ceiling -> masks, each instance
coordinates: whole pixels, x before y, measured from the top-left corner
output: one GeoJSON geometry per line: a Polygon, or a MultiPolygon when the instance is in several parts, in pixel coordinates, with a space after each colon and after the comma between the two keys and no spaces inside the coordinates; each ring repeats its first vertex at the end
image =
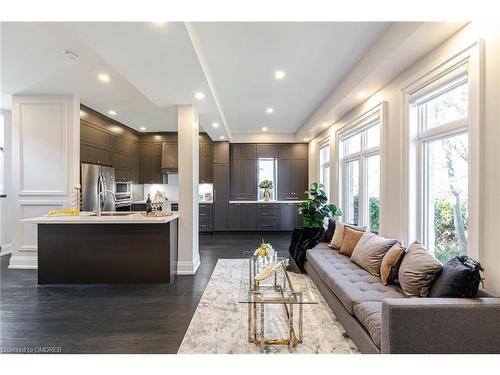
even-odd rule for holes
{"type": "Polygon", "coordinates": [[[150,131],[175,131],[177,127],[177,105],[194,105],[200,113],[200,124],[217,141],[222,136],[241,139],[262,133],[262,127],[267,127],[269,138],[294,137],[328,97],[342,82],[383,35],[387,36],[394,24],[378,22],[330,22],[302,23],[298,22],[194,23],[113,22],[71,23],[5,23],[1,24],[2,49],[2,95],[35,93],[40,94],[74,94],[80,97],[82,103],[106,115],[110,109],[116,112],[113,118],[137,130],[143,127],[150,131]],[[80,58],[76,61],[70,60],[63,54],[64,50],[74,51],[80,58]],[[281,70],[286,74],[283,80],[274,79],[275,70],[281,70]],[[110,77],[110,82],[104,83],[97,78],[103,72],[110,77]],[[195,92],[202,92],[206,96],[201,100],[195,99],[195,92]],[[265,113],[268,107],[275,109],[272,114],[265,113]],[[214,122],[219,124],[217,130],[211,126],[214,122]]]}

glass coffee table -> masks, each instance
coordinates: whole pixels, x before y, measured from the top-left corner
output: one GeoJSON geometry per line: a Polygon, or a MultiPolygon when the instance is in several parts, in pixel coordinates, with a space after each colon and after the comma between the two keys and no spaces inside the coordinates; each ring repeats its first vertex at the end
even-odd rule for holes
{"type": "Polygon", "coordinates": [[[307,286],[307,282],[292,258],[288,257],[276,256],[269,257],[265,260],[260,257],[254,256],[253,252],[243,252],[244,257],[240,284],[239,303],[248,303],[248,341],[259,345],[260,351],[264,352],[266,345],[287,345],[290,352],[303,340],[303,305],[308,304],[317,304],[318,302],[312,290],[307,286]],[[269,304],[282,305],[283,309],[278,310],[282,313],[287,326],[287,337],[275,338],[265,338],[266,318],[269,322],[274,316],[266,316],[265,307],[269,304]],[[271,263],[279,263],[275,272],[272,276],[260,281],[255,281],[255,276],[271,263]],[[296,317],[295,308],[298,308],[298,317],[296,317]]]}

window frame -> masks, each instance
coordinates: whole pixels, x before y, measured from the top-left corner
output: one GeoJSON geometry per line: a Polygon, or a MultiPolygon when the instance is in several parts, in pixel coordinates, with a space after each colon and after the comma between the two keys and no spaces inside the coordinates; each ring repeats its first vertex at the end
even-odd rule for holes
{"type": "Polygon", "coordinates": [[[401,135],[402,156],[401,175],[402,192],[401,197],[401,219],[400,237],[410,243],[416,240],[425,241],[423,237],[424,219],[426,213],[422,210],[424,184],[421,180],[424,173],[424,167],[422,143],[445,138],[467,132],[469,157],[468,172],[468,219],[467,223],[468,239],[468,255],[480,260],[480,251],[482,241],[479,231],[481,223],[480,208],[482,201],[480,194],[481,189],[480,172],[481,125],[482,117],[481,105],[483,96],[482,88],[484,79],[482,71],[484,51],[484,43],[481,39],[473,43],[440,64],[410,78],[401,88],[401,100],[402,106],[401,121],[404,125],[401,135]],[[415,98],[422,97],[463,74],[467,74],[469,98],[467,125],[462,119],[420,132],[414,120],[411,106],[415,98]]]}
{"type": "MultiPolygon", "coordinates": [[[[337,166],[335,175],[336,179],[335,184],[338,188],[335,197],[336,201],[339,202],[344,212],[344,219],[349,214],[349,210],[346,205],[346,187],[342,177],[345,176],[345,162],[352,161],[358,156],[364,156],[361,159],[370,157],[378,154],[380,158],[380,183],[379,190],[380,194],[379,213],[379,233],[385,234],[385,220],[384,216],[385,212],[385,166],[386,160],[385,141],[387,137],[386,131],[387,113],[387,102],[381,101],[376,105],[363,111],[363,109],[356,114],[343,126],[336,131],[336,139],[335,141],[336,155],[335,165],[337,166]],[[374,147],[363,149],[358,153],[353,153],[344,158],[343,153],[342,141],[358,133],[366,130],[377,123],[380,125],[380,138],[379,145],[374,147]]],[[[360,177],[359,196],[363,196],[359,203],[360,225],[370,225],[369,218],[369,204],[367,201],[368,192],[362,181],[367,181],[367,177],[361,175],[368,172],[361,160],[359,168],[360,177]]]]}
{"type": "Polygon", "coordinates": [[[328,199],[327,203],[331,201],[330,193],[331,175],[331,159],[330,144],[330,140],[328,137],[319,143],[318,163],[319,162],[319,182],[325,186],[325,191],[328,199]],[[321,162],[321,151],[326,148],[327,150],[328,158],[328,162],[321,162]],[[324,172],[325,168],[329,170],[327,184],[324,183],[324,172]]]}
{"type": "Polygon", "coordinates": [[[257,201],[263,201],[263,197],[261,200],[260,195],[260,194],[262,190],[258,187],[260,183],[261,182],[259,177],[260,173],[259,162],[261,160],[268,160],[273,162],[273,189],[270,190],[270,196],[271,194],[270,200],[277,200],[278,196],[278,159],[274,157],[258,157],[257,160],[257,201]]]}

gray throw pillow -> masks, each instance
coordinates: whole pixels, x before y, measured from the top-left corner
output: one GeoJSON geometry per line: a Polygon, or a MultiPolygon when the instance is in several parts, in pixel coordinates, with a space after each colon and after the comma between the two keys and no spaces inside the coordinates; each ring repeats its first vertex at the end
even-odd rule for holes
{"type": "Polygon", "coordinates": [[[438,276],[442,269],[442,265],[440,261],[434,258],[420,242],[416,241],[408,247],[408,248],[399,268],[398,279],[404,294],[409,297],[427,297],[431,285],[435,278],[438,276]]]}
{"type": "Polygon", "coordinates": [[[352,261],[370,273],[375,276],[380,276],[380,267],[385,253],[398,241],[394,239],[387,239],[370,232],[365,232],[358,242],[353,251],[351,258],[352,261]]]}

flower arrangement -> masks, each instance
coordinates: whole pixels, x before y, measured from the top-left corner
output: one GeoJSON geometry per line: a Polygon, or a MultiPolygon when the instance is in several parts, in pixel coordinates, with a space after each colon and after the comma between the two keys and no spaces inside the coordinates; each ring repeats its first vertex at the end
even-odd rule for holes
{"type": "Polygon", "coordinates": [[[269,190],[273,189],[273,182],[269,180],[264,180],[259,183],[259,188],[264,189],[269,189],[269,190]]]}
{"type": "Polygon", "coordinates": [[[265,243],[263,238],[262,241],[259,247],[255,250],[254,255],[257,256],[261,257],[272,256],[274,255],[274,250],[270,243],[265,243]]]}

